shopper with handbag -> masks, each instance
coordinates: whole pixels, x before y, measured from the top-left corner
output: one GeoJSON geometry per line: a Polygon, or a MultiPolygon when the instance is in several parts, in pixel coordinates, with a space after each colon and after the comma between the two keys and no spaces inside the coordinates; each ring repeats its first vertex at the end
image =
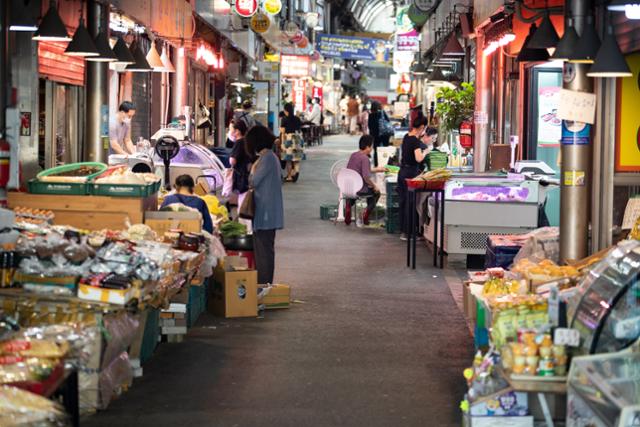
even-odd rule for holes
{"type": "Polygon", "coordinates": [[[267,127],[255,126],[248,131],[245,137],[248,154],[257,156],[257,160],[253,164],[249,178],[250,189],[240,209],[240,216],[253,218],[253,229],[254,251],[258,273],[258,280],[260,284],[273,283],[275,264],[275,244],[276,230],[284,228],[284,215],[280,161],[273,151],[275,137],[267,127]]]}
{"type": "Polygon", "coordinates": [[[373,101],[371,107],[371,113],[369,114],[368,121],[369,132],[374,138],[374,166],[378,167],[377,147],[385,147],[389,146],[389,141],[395,132],[386,113],[382,108],[381,104],[377,101],[373,101]]]}

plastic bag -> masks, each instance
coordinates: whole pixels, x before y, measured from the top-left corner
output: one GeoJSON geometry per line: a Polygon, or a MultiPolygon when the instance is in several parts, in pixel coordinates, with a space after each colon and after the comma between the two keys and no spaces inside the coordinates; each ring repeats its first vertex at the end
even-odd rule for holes
{"type": "Polygon", "coordinates": [[[100,409],[106,409],[113,398],[119,396],[124,389],[128,388],[132,383],[133,377],[133,372],[127,352],[123,352],[117,357],[107,366],[103,370],[100,374],[99,381],[100,403],[100,409]]]}
{"type": "Polygon", "coordinates": [[[223,184],[222,193],[221,193],[223,197],[228,197],[232,194],[233,190],[233,168],[227,168],[224,174],[224,180],[223,184]]]}
{"type": "Polygon", "coordinates": [[[538,263],[546,259],[559,263],[559,227],[544,227],[528,233],[528,238],[514,259],[514,265],[523,259],[527,259],[532,262],[538,263]]]}

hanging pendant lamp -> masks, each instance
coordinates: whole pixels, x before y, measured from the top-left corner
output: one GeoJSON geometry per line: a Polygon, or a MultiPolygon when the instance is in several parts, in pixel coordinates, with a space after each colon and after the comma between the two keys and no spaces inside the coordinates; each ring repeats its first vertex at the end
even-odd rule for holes
{"type": "Polygon", "coordinates": [[[427,80],[434,83],[439,82],[444,82],[447,80],[440,68],[434,68],[434,70],[428,75],[427,80]]]}
{"type": "Polygon", "coordinates": [[[576,63],[593,63],[600,47],[601,42],[594,25],[592,16],[588,16],[577,44],[573,49],[569,56],[569,62],[576,63]]]}
{"type": "Polygon", "coordinates": [[[526,38],[520,51],[517,56],[516,61],[519,62],[536,62],[547,61],[549,58],[549,54],[546,49],[534,48],[529,47],[530,42],[537,29],[536,25],[534,22],[530,27],[529,33],[526,38]]]}
{"type": "Polygon", "coordinates": [[[114,63],[117,65],[126,65],[135,64],[135,59],[132,54],[129,48],[126,44],[122,37],[118,37],[113,49],[114,54],[115,54],[117,59],[114,63]]]}
{"type": "Polygon", "coordinates": [[[162,52],[160,56],[160,58],[163,64],[164,72],[173,73],[177,70],[175,68],[174,66],[171,62],[167,52],[167,48],[166,45],[163,45],[162,52]]]}
{"type": "Polygon", "coordinates": [[[465,52],[463,48],[459,42],[454,32],[449,38],[442,52],[442,56],[465,56],[465,52]]]}
{"type": "Polygon", "coordinates": [[[616,40],[612,25],[608,25],[604,39],[595,59],[594,63],[587,74],[590,77],[612,78],[619,77],[628,77],[633,75],[624,57],[616,40]]]}
{"type": "Polygon", "coordinates": [[[147,61],[145,56],[140,46],[139,42],[135,41],[130,45],[130,50],[132,55],[136,63],[128,65],[125,69],[125,71],[132,72],[150,72],[153,70],[147,61]]]}
{"type": "Polygon", "coordinates": [[[9,29],[10,31],[33,32],[37,30],[38,26],[28,6],[24,0],[12,0],[11,7],[11,16],[9,29]]]}
{"type": "Polygon", "coordinates": [[[423,76],[427,74],[427,69],[421,58],[420,58],[418,62],[414,64],[411,68],[411,73],[414,75],[419,76],[423,76]]]}
{"type": "Polygon", "coordinates": [[[67,42],[71,41],[71,37],[69,37],[66,27],[61,18],[57,10],[55,0],[51,0],[47,12],[41,21],[39,27],[31,39],[38,41],[46,41],[67,42]]]}
{"type": "Polygon", "coordinates": [[[545,13],[539,27],[532,37],[527,47],[541,49],[555,49],[559,41],[559,37],[551,20],[549,12],[545,12],[545,13]]]}
{"type": "Polygon", "coordinates": [[[65,54],[70,56],[85,57],[99,56],[99,53],[84,23],[84,19],[81,17],[77,28],[71,41],[66,47],[65,54]]]}
{"type": "Polygon", "coordinates": [[[110,46],[106,31],[101,31],[95,39],[95,45],[99,54],[98,56],[90,57],[87,58],[87,61],[98,62],[116,62],[118,58],[110,46]]]}
{"type": "Polygon", "coordinates": [[[552,60],[564,61],[568,61],[571,54],[575,48],[579,41],[579,37],[573,25],[573,21],[570,19],[566,27],[562,37],[559,41],[556,47],[555,51],[551,57],[552,60]]]}
{"type": "Polygon", "coordinates": [[[157,50],[155,46],[155,42],[152,40],[149,51],[146,56],[147,61],[152,68],[154,72],[164,72],[164,65],[157,50]]]}

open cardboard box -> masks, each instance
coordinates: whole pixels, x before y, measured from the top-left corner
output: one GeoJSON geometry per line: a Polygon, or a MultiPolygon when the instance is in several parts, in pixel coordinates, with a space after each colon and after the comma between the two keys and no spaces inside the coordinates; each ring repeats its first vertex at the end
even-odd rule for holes
{"type": "Polygon", "coordinates": [[[249,270],[247,259],[243,257],[231,256],[226,256],[219,264],[214,271],[212,288],[208,306],[209,310],[216,314],[227,318],[242,317],[256,317],[258,304],[257,297],[258,288],[257,283],[257,271],[253,270],[249,270]]]}

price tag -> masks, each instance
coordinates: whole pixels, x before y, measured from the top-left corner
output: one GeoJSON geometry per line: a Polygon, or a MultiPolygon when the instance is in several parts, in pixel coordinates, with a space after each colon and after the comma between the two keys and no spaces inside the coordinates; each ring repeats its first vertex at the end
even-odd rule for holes
{"type": "Polygon", "coordinates": [[[554,336],[554,345],[565,345],[571,347],[578,347],[580,344],[580,336],[579,331],[575,329],[563,328],[556,328],[554,336]]]}
{"type": "Polygon", "coordinates": [[[592,93],[573,91],[565,89],[560,90],[560,97],[557,115],[557,118],[564,120],[584,123],[593,124],[595,119],[596,103],[596,95],[592,93]]]}

